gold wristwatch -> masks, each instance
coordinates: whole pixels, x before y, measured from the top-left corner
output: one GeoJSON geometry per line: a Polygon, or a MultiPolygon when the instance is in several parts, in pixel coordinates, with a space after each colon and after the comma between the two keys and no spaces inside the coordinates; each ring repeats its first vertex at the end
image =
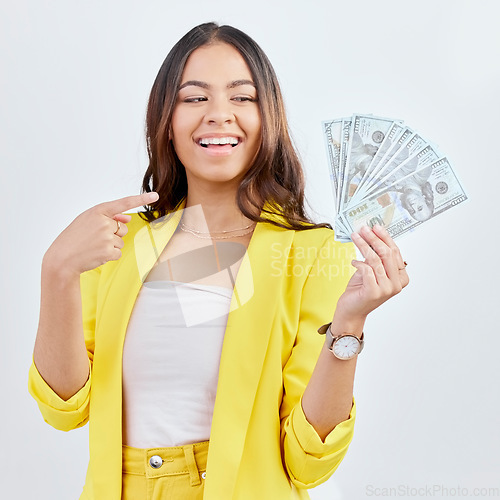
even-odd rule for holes
{"type": "Polygon", "coordinates": [[[322,326],[317,330],[319,334],[326,334],[328,348],[339,360],[350,360],[359,354],[363,350],[364,344],[364,332],[362,333],[360,338],[351,333],[346,333],[333,337],[330,326],[331,326],[331,322],[322,326]]]}

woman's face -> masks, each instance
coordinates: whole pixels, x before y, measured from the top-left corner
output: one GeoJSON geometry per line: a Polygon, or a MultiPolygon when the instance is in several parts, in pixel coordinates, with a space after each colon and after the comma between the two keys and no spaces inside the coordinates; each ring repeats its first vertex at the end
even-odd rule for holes
{"type": "Polygon", "coordinates": [[[255,158],[261,143],[261,119],[257,97],[257,93],[249,68],[238,51],[229,44],[218,43],[198,48],[189,56],[184,70],[172,119],[171,137],[176,152],[186,170],[188,186],[201,182],[207,188],[214,184],[227,183],[233,184],[236,189],[255,158]]]}

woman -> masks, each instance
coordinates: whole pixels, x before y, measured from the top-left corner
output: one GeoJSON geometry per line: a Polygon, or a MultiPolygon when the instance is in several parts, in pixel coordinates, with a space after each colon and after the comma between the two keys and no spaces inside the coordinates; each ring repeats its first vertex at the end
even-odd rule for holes
{"type": "Polygon", "coordinates": [[[338,466],[351,442],[355,412],[352,392],[356,358],[363,345],[363,327],[367,314],[408,284],[408,278],[398,248],[382,227],[366,228],[352,237],[366,261],[352,261],[356,271],[351,278],[352,246],[335,242],[330,225],[312,223],[305,214],[302,169],[290,141],[281,94],[274,71],[264,53],[248,36],[232,27],[209,23],[194,28],[177,43],[162,65],[150,95],[147,117],[147,140],[150,163],[143,182],[144,194],[98,205],[80,215],[54,242],[43,258],[40,322],[30,374],[30,389],[47,423],[66,431],[90,422],[90,462],[82,499],[257,499],[309,498],[306,490],[326,480],[338,466]],[[145,204],[143,214],[125,215],[125,211],[145,204]]]}

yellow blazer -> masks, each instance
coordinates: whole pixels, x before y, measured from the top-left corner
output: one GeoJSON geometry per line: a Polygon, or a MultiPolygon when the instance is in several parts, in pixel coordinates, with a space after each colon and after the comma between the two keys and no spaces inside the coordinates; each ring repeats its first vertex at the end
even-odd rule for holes
{"type": "MultiPolygon", "coordinates": [[[[258,223],[238,271],[231,301],[226,332],[223,344],[210,440],[204,498],[208,500],[305,499],[310,497],[306,490],[327,480],[343,459],[352,438],[355,414],[354,402],[349,419],[337,425],[323,442],[305,418],[301,404],[301,397],[314,367],[324,341],[316,329],[331,320],[336,304],[352,273],[351,259],[355,256],[353,245],[334,242],[333,231],[325,228],[297,231],[281,229],[268,223],[258,223]]],[[[141,285],[175,230],[185,205],[185,199],[177,210],[152,223],[147,223],[134,213],[120,258],[81,275],[84,333],[92,372],[85,386],[65,402],[47,385],[32,363],[29,375],[29,391],[35,399],[46,422],[58,429],[67,431],[89,423],[90,458],[86,481],[81,500],[119,500],[121,496],[122,456],[122,350],[127,327],[141,285]]]]}

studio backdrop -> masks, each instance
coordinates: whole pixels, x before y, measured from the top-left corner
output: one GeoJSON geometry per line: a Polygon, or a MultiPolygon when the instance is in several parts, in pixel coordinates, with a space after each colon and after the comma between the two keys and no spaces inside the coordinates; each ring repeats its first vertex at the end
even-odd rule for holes
{"type": "Polygon", "coordinates": [[[147,1],[2,0],[0,7],[0,150],[3,217],[1,246],[1,377],[3,401],[0,417],[2,498],[49,500],[77,499],[82,489],[88,458],[88,426],[65,434],[46,425],[27,390],[27,377],[38,323],[41,258],[53,240],[81,212],[98,203],[138,193],[147,163],[144,136],[144,121],[147,98],[158,69],[173,44],[192,27],[207,20],[236,26],[251,35],[270,57],[282,85],[293,138],[304,162],[309,213],[314,220],[333,223],[335,213],[329,166],[321,122],[360,112],[403,120],[445,151],[467,192],[468,201],[436,217],[397,241],[407,262],[411,283],[403,292],[371,315],[365,329],[365,349],[359,358],[355,386],[357,413],[355,436],[347,456],[330,480],[309,493],[314,500],[357,500],[370,497],[428,498],[495,498],[500,496],[498,357],[500,342],[497,314],[499,294],[497,204],[499,184],[500,42],[496,1],[427,0],[411,3],[394,0],[346,2],[324,1],[147,1]]]}

